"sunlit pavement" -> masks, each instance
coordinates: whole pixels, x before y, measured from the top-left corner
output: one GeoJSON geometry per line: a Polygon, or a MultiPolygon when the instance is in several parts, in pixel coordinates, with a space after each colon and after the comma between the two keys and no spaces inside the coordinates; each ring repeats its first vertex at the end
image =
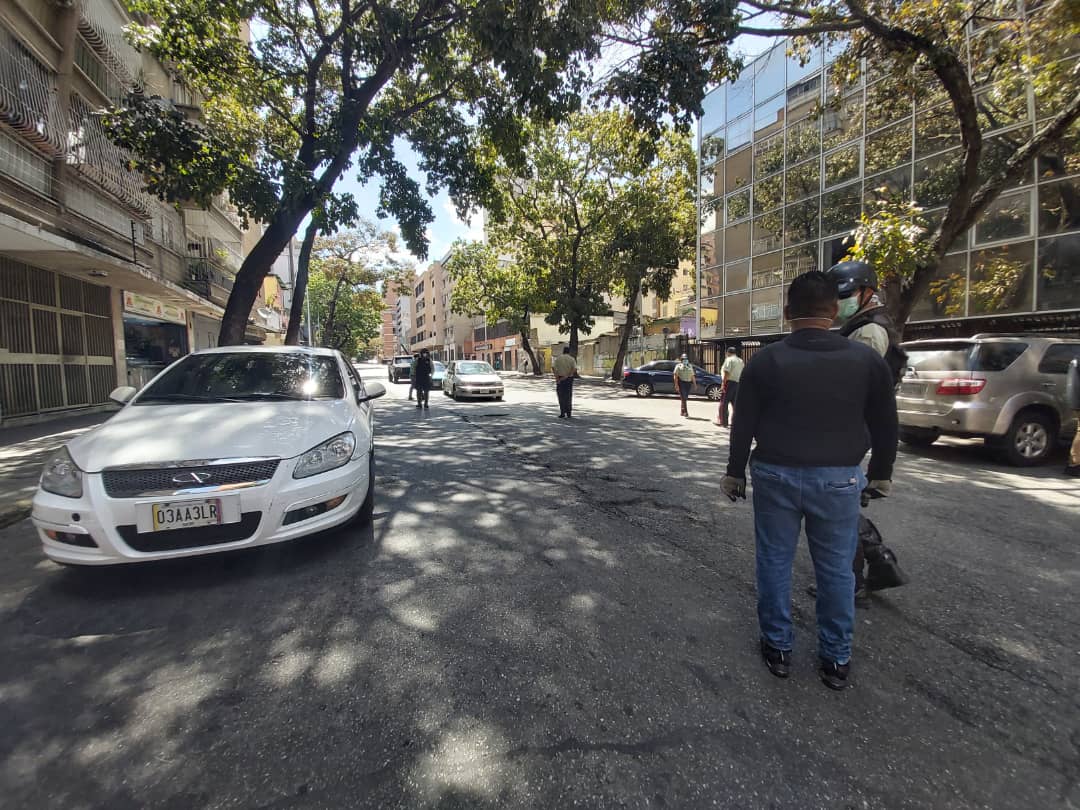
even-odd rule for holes
{"type": "Polygon", "coordinates": [[[853,689],[829,693],[816,678],[809,559],[801,550],[793,593],[798,638],[792,679],[773,679],[756,658],[751,510],[716,497],[727,453],[726,432],[711,424],[717,406],[699,399],[684,420],[671,396],[642,400],[602,383],[577,386],[574,420],[560,420],[551,379],[508,377],[505,402],[453,402],[436,392],[426,413],[405,400],[408,384],[391,385],[383,368],[366,367],[363,375],[390,388],[377,404],[378,488],[374,526],[260,550],[172,564],[102,570],[64,569],[42,560],[26,520],[0,533],[7,558],[0,579],[0,804],[11,808],[396,807],[1068,807],[1080,804],[1080,692],[1077,676],[1080,492],[1055,466],[1021,472],[998,465],[971,442],[901,454],[894,497],[870,510],[914,581],[859,612],[853,689]]]}

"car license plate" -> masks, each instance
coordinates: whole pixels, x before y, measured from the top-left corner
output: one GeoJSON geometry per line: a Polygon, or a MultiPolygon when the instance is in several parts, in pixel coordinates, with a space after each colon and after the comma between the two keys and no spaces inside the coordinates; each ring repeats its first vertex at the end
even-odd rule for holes
{"type": "Polygon", "coordinates": [[[140,505],[137,523],[137,531],[141,533],[167,531],[240,522],[239,499],[234,498],[217,498],[150,503],[140,505]]]}
{"type": "Polygon", "coordinates": [[[900,386],[899,393],[903,397],[923,398],[926,391],[926,383],[903,382],[900,386]]]}

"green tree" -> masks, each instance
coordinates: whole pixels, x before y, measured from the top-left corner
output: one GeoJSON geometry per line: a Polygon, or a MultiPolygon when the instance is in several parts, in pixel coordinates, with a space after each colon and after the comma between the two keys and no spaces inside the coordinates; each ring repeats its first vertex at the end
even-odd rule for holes
{"type": "MultiPolygon", "coordinates": [[[[826,44],[840,54],[831,73],[840,96],[864,57],[872,72],[868,97],[868,115],[880,123],[908,113],[913,97],[923,106],[945,105],[949,111],[935,137],[956,137],[960,157],[942,216],[924,238],[930,246],[899,293],[887,302],[898,323],[905,324],[916,302],[925,295],[947,250],[966,234],[1002,191],[1019,181],[1037,160],[1040,173],[1065,174],[1080,135],[1080,61],[1074,58],[1080,31],[1080,12],[1074,0],[988,0],[953,2],[932,0],[749,0],[737,5],[706,0],[651,0],[648,8],[630,12],[633,20],[614,36],[621,44],[635,47],[637,52],[608,75],[607,92],[628,101],[641,123],[655,125],[668,113],[685,125],[690,115],[702,115],[701,101],[708,84],[736,77],[742,67],[729,48],[739,34],[792,38],[791,50],[805,55],[808,46],[826,44]],[[1034,87],[1036,125],[989,139],[988,134],[1009,121],[1028,121],[1026,85],[1034,87]],[[967,30],[975,30],[969,63],[967,30]],[[779,20],[777,25],[760,24],[769,18],[779,20]]],[[[882,139],[880,153],[888,160],[887,138],[882,139]]],[[[868,146],[867,161],[877,154],[868,146]]]]}
{"type": "Polygon", "coordinates": [[[314,344],[341,350],[348,358],[358,355],[364,345],[381,333],[383,304],[381,296],[374,287],[364,283],[354,283],[356,276],[351,268],[347,270],[336,258],[322,259],[312,259],[308,285],[309,303],[313,317],[314,344]]]}
{"type": "Polygon", "coordinates": [[[353,165],[362,181],[380,178],[380,214],[397,217],[405,243],[416,255],[426,255],[425,226],[433,219],[427,195],[445,186],[457,200],[483,200],[491,179],[474,160],[477,131],[498,149],[512,153],[520,143],[520,117],[559,117],[576,107],[583,80],[582,54],[596,53],[598,28],[612,7],[601,0],[590,0],[553,7],[536,0],[513,3],[466,0],[128,0],[129,8],[148,23],[133,26],[130,33],[137,46],[153,54],[205,100],[199,116],[193,119],[164,100],[135,93],[128,106],[112,110],[106,119],[112,138],[130,151],[150,190],[168,201],[193,200],[205,204],[224,189],[244,216],[264,222],[265,230],[240,267],[222,322],[221,344],[241,343],[247,318],[268,269],[309,214],[319,210],[321,233],[351,222],[357,210],[351,197],[334,195],[335,182],[353,165]],[[428,179],[423,190],[395,156],[394,141],[400,138],[411,144],[428,179]]]}
{"type": "MultiPolygon", "coordinates": [[[[490,327],[504,320],[520,335],[521,346],[528,356],[534,375],[542,373],[531,340],[531,317],[543,304],[539,275],[521,263],[514,253],[501,253],[495,248],[484,243],[459,240],[454,243],[446,268],[454,282],[451,304],[452,310],[472,317],[483,316],[490,327]]],[[[512,250],[512,244],[505,247],[512,250]]]]}
{"type": "Polygon", "coordinates": [[[489,149],[486,157],[502,193],[488,212],[488,238],[493,249],[531,279],[528,294],[533,311],[544,311],[546,320],[568,335],[571,353],[577,353],[580,334],[590,334],[597,315],[610,308],[604,296],[622,293],[636,307],[637,294],[631,290],[651,289],[666,297],[677,261],[692,254],[695,165],[691,148],[671,131],[656,138],[637,129],[625,111],[579,112],[560,124],[530,128],[523,164],[510,164],[489,149]]]}

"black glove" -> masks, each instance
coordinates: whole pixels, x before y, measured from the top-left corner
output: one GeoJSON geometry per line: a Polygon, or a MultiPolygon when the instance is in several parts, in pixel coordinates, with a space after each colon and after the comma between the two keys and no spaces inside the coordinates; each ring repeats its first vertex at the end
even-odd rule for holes
{"type": "Polygon", "coordinates": [[[745,500],[746,496],[745,492],[746,488],[746,479],[727,475],[722,478],[721,485],[721,491],[733,502],[740,498],[745,500]]]}

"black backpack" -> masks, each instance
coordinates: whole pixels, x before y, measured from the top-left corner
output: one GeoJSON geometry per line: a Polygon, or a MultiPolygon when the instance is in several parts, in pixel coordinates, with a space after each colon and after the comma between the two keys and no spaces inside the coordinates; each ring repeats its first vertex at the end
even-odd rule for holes
{"type": "Polygon", "coordinates": [[[840,330],[840,334],[846,337],[866,325],[872,323],[882,326],[888,334],[889,342],[884,358],[893,376],[894,384],[899,384],[908,366],[908,354],[899,346],[899,336],[891,319],[882,306],[859,314],[844,325],[840,330]]]}

